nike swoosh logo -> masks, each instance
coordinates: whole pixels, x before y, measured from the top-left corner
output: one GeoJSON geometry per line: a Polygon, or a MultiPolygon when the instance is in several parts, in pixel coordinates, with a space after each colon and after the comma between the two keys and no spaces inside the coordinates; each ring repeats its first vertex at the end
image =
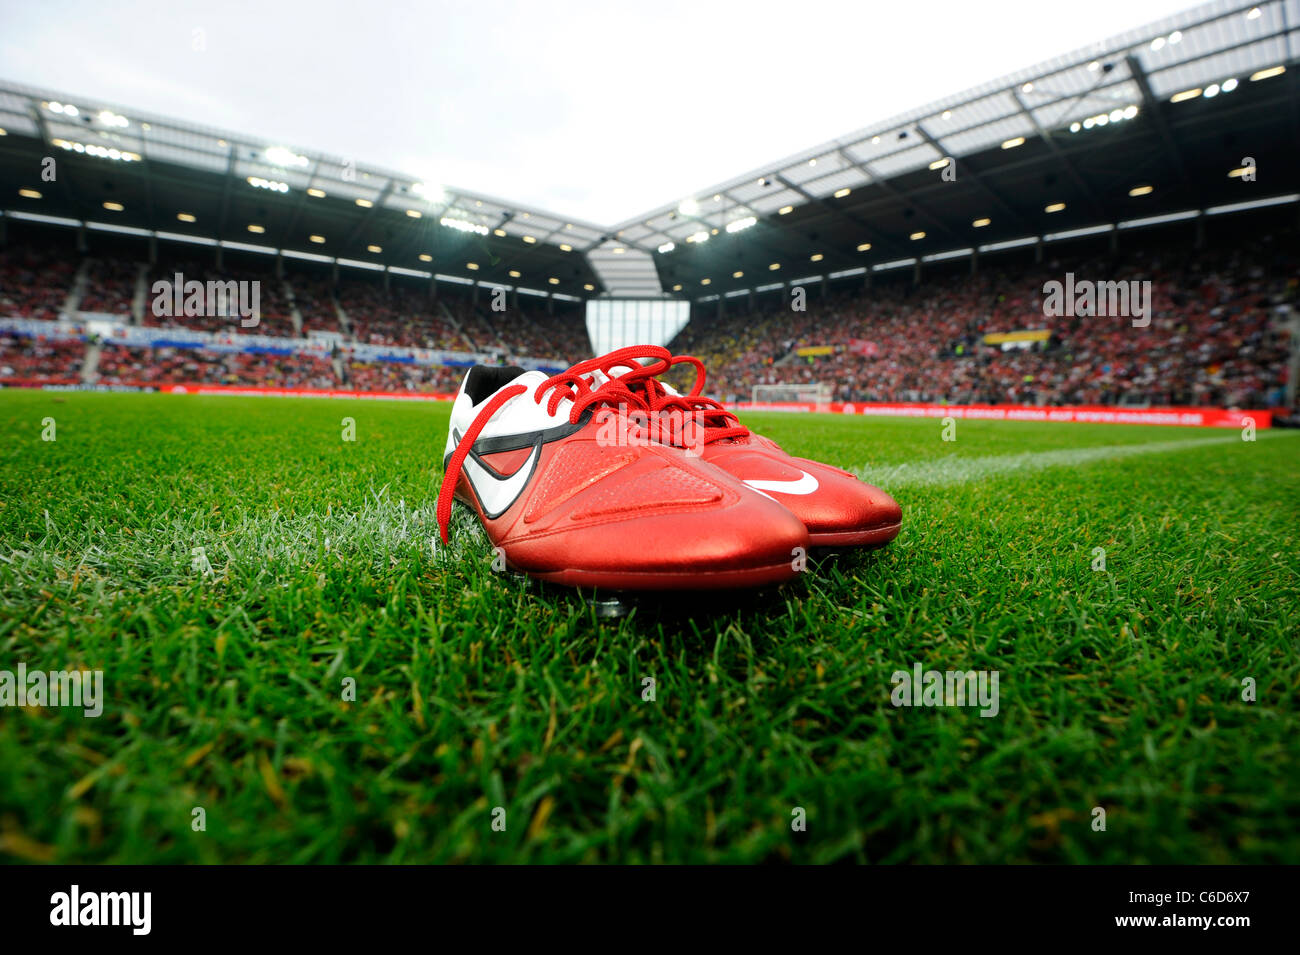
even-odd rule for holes
{"type": "Polygon", "coordinates": [[[487,518],[494,519],[505,513],[517,500],[530,480],[540,457],[543,442],[537,439],[528,458],[516,471],[509,475],[500,475],[478,460],[478,455],[473,451],[466,457],[462,466],[487,518]]]}
{"type": "Polygon", "coordinates": [[[755,490],[761,492],[771,492],[795,495],[808,495],[819,489],[819,483],[813,475],[801,471],[802,477],[793,481],[757,480],[744,479],[743,483],[755,490]]]}

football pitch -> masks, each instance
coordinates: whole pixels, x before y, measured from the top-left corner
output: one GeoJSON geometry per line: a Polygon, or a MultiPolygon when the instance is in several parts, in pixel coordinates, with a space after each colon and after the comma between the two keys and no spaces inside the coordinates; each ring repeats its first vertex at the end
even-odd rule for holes
{"type": "Polygon", "coordinates": [[[500,571],[477,523],[458,507],[450,547],[436,547],[434,510],[449,404],[435,403],[0,391],[0,671],[103,671],[102,714],[56,705],[0,706],[0,861],[71,862],[968,862],[1165,863],[1300,862],[1300,434],[1262,431],[1253,442],[1232,430],[957,421],[949,442],[940,421],[769,414],[742,419],[792,452],[846,467],[892,493],[905,509],[901,536],[881,552],[813,553],[796,582],[768,592],[631,600],[617,607],[500,571]],[[928,693],[933,672],[979,673],[994,705],[928,693]],[[898,706],[902,686],[927,690],[898,706]]]}

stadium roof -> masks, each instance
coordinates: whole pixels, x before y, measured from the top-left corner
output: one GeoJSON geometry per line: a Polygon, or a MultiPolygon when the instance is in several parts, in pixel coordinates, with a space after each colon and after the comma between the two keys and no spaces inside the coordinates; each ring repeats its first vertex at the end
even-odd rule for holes
{"type": "Polygon", "coordinates": [[[820,276],[1073,230],[1174,214],[1298,191],[1297,74],[1291,66],[1300,54],[1300,0],[1253,4],[1219,0],[799,152],[614,227],[622,241],[664,250],[657,258],[664,286],[697,297],[706,278],[713,294],[798,278],[820,276]],[[1258,161],[1257,181],[1228,176],[1247,156],[1258,161]]]}
{"type": "Polygon", "coordinates": [[[7,188],[3,208],[123,228],[241,243],[372,264],[441,273],[482,282],[521,285],[582,296],[595,292],[596,279],[582,254],[607,236],[606,228],[481,194],[420,182],[411,176],[327,155],[128,109],[95,99],[7,84],[0,89],[0,165],[3,182],[41,194],[39,200],[26,202],[7,188]],[[47,155],[57,160],[55,181],[44,182],[41,163],[47,155]]]}
{"type": "Polygon", "coordinates": [[[5,209],[310,254],[577,296],[674,294],[694,298],[740,293],[746,289],[988,249],[1033,238],[1197,212],[1209,207],[1295,194],[1300,151],[1296,61],[1300,53],[1300,0],[1245,3],[1218,0],[789,156],[614,227],[606,227],[446,186],[424,185],[409,176],[291,147],[40,90],[0,85],[0,156],[5,209]],[[56,181],[40,180],[44,156],[59,159],[56,181]],[[1232,174],[1248,156],[1258,164],[1255,178],[1232,174]]]}

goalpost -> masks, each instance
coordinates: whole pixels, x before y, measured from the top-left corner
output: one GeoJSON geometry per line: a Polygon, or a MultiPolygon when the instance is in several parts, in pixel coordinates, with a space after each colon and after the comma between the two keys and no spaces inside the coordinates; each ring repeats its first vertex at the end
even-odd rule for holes
{"type": "Polygon", "coordinates": [[[819,412],[829,410],[832,394],[830,385],[823,383],[806,383],[802,384],[755,384],[752,389],[752,400],[754,404],[813,404],[819,412]]]}

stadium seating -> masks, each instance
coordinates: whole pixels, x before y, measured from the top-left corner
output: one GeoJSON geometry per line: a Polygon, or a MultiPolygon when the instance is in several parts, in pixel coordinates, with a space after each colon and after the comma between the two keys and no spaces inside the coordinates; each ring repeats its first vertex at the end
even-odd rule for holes
{"type": "MultiPolygon", "coordinates": [[[[1048,255],[1043,263],[986,258],[977,276],[960,269],[928,271],[917,286],[906,269],[881,274],[869,290],[857,279],[837,283],[825,297],[810,288],[807,311],[793,311],[782,292],[768,293],[748,312],[743,298],[729,300],[725,318],[704,302],[670,347],[707,361],[711,393],[731,401],[749,399],[757,384],[827,383],[836,400],[1035,404],[1160,404],[1270,407],[1282,404],[1291,344],[1276,315],[1297,304],[1300,264],[1294,232],[1264,236],[1251,246],[1194,250],[1188,244],[1150,243],[1115,259],[1099,254],[1048,255]],[[1151,326],[1136,330],[1128,317],[1050,317],[1044,315],[1042,285],[1070,273],[1095,279],[1152,281],[1151,326]],[[985,343],[986,334],[1046,329],[1046,339],[1014,350],[985,343]],[[805,347],[820,347],[824,355],[799,354],[805,347]]],[[[149,283],[182,273],[186,279],[261,282],[261,323],[249,329],[230,317],[154,315],[150,291],[141,317],[145,325],[237,334],[294,336],[293,308],[300,312],[302,333],[331,332],[358,343],[550,358],[571,364],[592,354],[580,308],[556,302],[556,315],[525,295],[505,313],[493,312],[485,295],[475,302],[463,288],[440,286],[436,300],[422,281],[349,272],[335,284],[331,275],[287,264],[283,280],[259,261],[236,261],[218,270],[204,252],[172,249],[144,276],[149,283]],[[338,306],[346,313],[349,328],[340,325],[338,306]]],[[[207,382],[248,385],[430,392],[453,391],[459,374],[451,369],[346,359],[336,367],[328,358],[291,358],[108,346],[99,358],[98,375],[103,383],[207,382]]],[[[35,242],[0,249],[0,317],[56,319],[84,266],[81,310],[118,316],[128,323],[141,276],[138,257],[97,253],[87,260],[69,249],[35,242]]],[[[9,336],[0,347],[0,378],[62,380],[79,376],[85,347],[9,336]]]]}
{"type": "Polygon", "coordinates": [[[73,284],[76,268],[76,260],[54,248],[34,244],[0,248],[0,316],[44,320],[56,320],[63,308],[73,284]]]}
{"type": "Polygon", "coordinates": [[[293,292],[294,302],[300,313],[302,321],[302,330],[304,335],[314,331],[319,331],[336,333],[340,332],[336,298],[332,282],[322,277],[302,275],[290,275],[289,285],[293,292]]]}
{"type": "Polygon", "coordinates": [[[424,366],[385,362],[366,363],[360,362],[350,362],[346,367],[347,381],[346,388],[367,392],[454,394],[459,385],[462,370],[444,366],[424,366]]]}
{"type": "Polygon", "coordinates": [[[142,324],[168,328],[182,328],[199,331],[280,336],[293,336],[294,330],[290,305],[281,280],[276,278],[272,270],[240,267],[218,269],[212,262],[194,258],[170,260],[152,268],[148,276],[149,292],[145,305],[142,324]],[[154,302],[154,283],[160,281],[174,282],[178,272],[185,282],[258,282],[258,300],[259,322],[247,327],[237,315],[155,315],[152,306],[154,302]]]}
{"type": "Polygon", "coordinates": [[[535,357],[559,357],[571,365],[593,355],[583,316],[572,310],[549,316],[542,307],[524,307],[527,302],[521,302],[521,307],[509,312],[509,322],[500,322],[501,334],[506,337],[513,353],[535,357]]]}
{"type": "Polygon", "coordinates": [[[193,349],[160,348],[152,349],[107,345],[102,348],[99,360],[99,383],[112,385],[211,384],[309,389],[330,389],[339,387],[330,359],[302,355],[284,356],[235,352],[228,353],[193,349]]]}
{"type": "Polygon", "coordinates": [[[86,285],[78,307],[81,311],[118,316],[129,321],[136,292],[139,274],[139,264],[129,258],[97,257],[89,261],[86,273],[86,285]]]}
{"type": "MultiPolygon", "coordinates": [[[[342,389],[369,392],[447,394],[455,392],[461,373],[457,368],[384,362],[346,362],[341,379],[336,373],[331,359],[324,357],[229,353],[195,349],[160,348],[150,349],[109,345],[102,347],[99,362],[100,384],[113,385],[211,384],[232,386],[326,390],[342,389]]],[[[0,339],[0,369],[10,362],[6,339],[0,339]]],[[[70,365],[65,362],[62,368],[74,375],[80,362],[70,365]]]]}
{"type": "Polygon", "coordinates": [[[26,338],[0,333],[0,385],[7,380],[43,382],[77,383],[84,360],[84,348],[80,342],[52,342],[26,338]]]}
{"type": "Polygon", "coordinates": [[[353,338],[362,343],[434,348],[448,350],[465,350],[471,346],[446,317],[428,291],[394,284],[387,291],[379,281],[347,279],[339,283],[339,300],[348,316],[353,338]]]}
{"type": "Polygon", "coordinates": [[[822,301],[813,290],[806,312],[795,312],[788,303],[690,323],[671,345],[674,351],[703,357],[710,371],[710,392],[748,401],[756,384],[828,383],[837,400],[971,403],[1228,405],[1262,407],[1282,404],[1289,342],[1274,318],[1277,310],[1295,306],[1297,295],[1297,259],[1293,241],[1271,261],[1261,262],[1257,249],[1206,251],[1140,250],[1118,262],[1089,257],[1010,268],[987,266],[979,276],[957,275],[927,279],[918,287],[903,279],[834,294],[822,301]],[[1045,317],[1042,290],[1045,281],[1062,280],[1067,271],[1097,280],[1152,280],[1151,326],[1136,330],[1128,317],[1045,317]],[[1032,348],[1008,350],[981,342],[985,334],[1047,328],[1052,337],[1032,348]],[[828,356],[800,356],[798,348],[830,345],[828,356]]]}

